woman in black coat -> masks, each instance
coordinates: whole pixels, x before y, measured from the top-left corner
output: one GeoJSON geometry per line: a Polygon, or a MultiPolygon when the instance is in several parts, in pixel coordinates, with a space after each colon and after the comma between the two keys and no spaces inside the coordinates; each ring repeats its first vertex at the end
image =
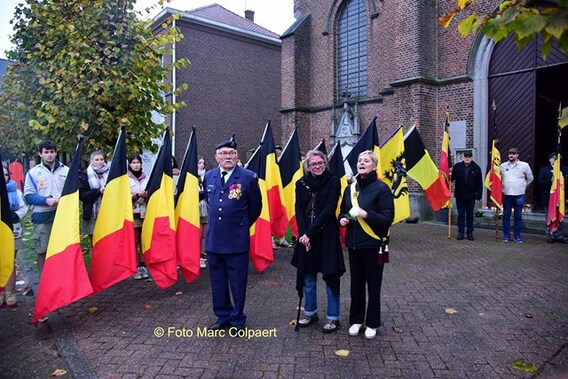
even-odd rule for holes
{"type": "Polygon", "coordinates": [[[297,267],[300,280],[302,276],[305,296],[305,315],[299,322],[299,327],[306,327],[318,321],[317,306],[317,274],[322,273],[327,289],[327,321],[322,330],[325,334],[336,331],[340,323],[340,278],[345,271],[336,212],[341,190],[340,179],[329,172],[329,165],[326,155],[317,150],[312,150],[307,153],[304,163],[306,174],[296,182],[296,198],[295,209],[299,235],[298,242],[295,246],[291,265],[297,267]]]}
{"type": "Polygon", "coordinates": [[[357,174],[353,183],[346,188],[341,208],[340,225],[347,228],[345,238],[345,243],[349,251],[349,256],[351,279],[351,303],[349,321],[350,325],[349,334],[353,336],[358,335],[362,327],[366,323],[365,337],[372,340],[376,335],[376,329],[381,326],[380,307],[380,294],[384,264],[388,262],[388,254],[383,254],[382,249],[394,217],[394,198],[392,192],[385,183],[377,180],[377,171],[378,157],[373,151],[364,151],[359,155],[357,165],[357,174]],[[366,304],[365,286],[368,292],[368,304],[366,304]]]}

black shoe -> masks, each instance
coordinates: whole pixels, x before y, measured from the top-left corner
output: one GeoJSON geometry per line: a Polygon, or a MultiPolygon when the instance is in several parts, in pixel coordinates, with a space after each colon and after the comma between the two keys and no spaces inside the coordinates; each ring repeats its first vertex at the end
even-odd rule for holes
{"type": "Polygon", "coordinates": [[[473,234],[469,233],[471,234],[467,234],[467,239],[471,241],[474,241],[475,240],[473,236],[473,234]]]}
{"type": "Polygon", "coordinates": [[[230,324],[227,320],[227,322],[222,322],[216,321],[207,328],[207,330],[219,330],[224,329],[229,326],[230,326],[230,324]]]}
{"type": "Polygon", "coordinates": [[[463,240],[464,236],[463,234],[458,234],[457,236],[457,240],[463,240]]]}
{"type": "Polygon", "coordinates": [[[300,327],[306,327],[320,320],[319,319],[317,313],[310,316],[305,316],[301,319],[299,320],[298,325],[300,327]]]}

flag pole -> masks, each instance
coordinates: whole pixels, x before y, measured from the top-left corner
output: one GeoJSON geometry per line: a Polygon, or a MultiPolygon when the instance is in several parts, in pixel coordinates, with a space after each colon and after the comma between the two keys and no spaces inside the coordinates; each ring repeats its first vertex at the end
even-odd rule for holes
{"type": "MultiPolygon", "coordinates": [[[[496,103],[494,98],[491,106],[493,110],[493,135],[495,143],[495,145],[498,141],[497,135],[496,112],[496,103]]],[[[496,205],[495,208],[494,218],[495,224],[495,241],[498,241],[499,229],[499,223],[498,208],[496,205]]]]}
{"type": "Polygon", "coordinates": [[[448,173],[448,187],[450,194],[450,199],[448,202],[448,208],[447,206],[448,212],[448,240],[452,239],[451,238],[451,224],[452,214],[451,210],[452,206],[451,200],[452,182],[451,177],[452,173],[451,168],[451,160],[450,156],[451,154],[449,146],[450,144],[450,132],[449,107],[450,106],[446,105],[445,120],[445,124],[444,129],[448,136],[448,164],[449,168],[448,173]]]}

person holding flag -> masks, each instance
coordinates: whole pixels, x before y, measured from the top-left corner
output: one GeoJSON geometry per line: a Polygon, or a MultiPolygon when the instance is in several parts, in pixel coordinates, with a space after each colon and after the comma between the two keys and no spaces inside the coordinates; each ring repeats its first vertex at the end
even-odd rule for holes
{"type": "MultiPolygon", "coordinates": [[[[14,242],[14,258],[18,250],[23,249],[22,230],[21,221],[27,212],[28,208],[24,202],[22,194],[18,187],[17,182],[11,179],[9,171],[6,167],[3,167],[4,181],[5,179],[9,208],[9,212],[12,223],[12,230],[14,242]]],[[[12,272],[8,278],[3,292],[0,296],[0,306],[2,306],[5,300],[7,307],[13,307],[17,305],[17,300],[15,292],[15,284],[16,274],[15,265],[13,265],[12,272]]],[[[1,281],[0,279],[0,291],[1,289],[1,281]]],[[[11,252],[6,253],[11,254],[11,252]]]]}
{"type": "Polygon", "coordinates": [[[323,327],[323,333],[332,333],[340,327],[340,278],[345,271],[336,212],[337,206],[341,193],[341,186],[339,178],[329,171],[329,165],[326,155],[318,150],[309,150],[304,163],[306,174],[296,182],[296,193],[295,211],[299,234],[298,243],[295,244],[292,265],[297,268],[298,276],[303,277],[303,284],[305,296],[305,316],[297,322],[299,327],[306,327],[318,321],[317,304],[317,274],[321,272],[326,283],[327,301],[327,321],[323,327]]]}
{"type": "Polygon", "coordinates": [[[467,239],[472,241],[474,240],[473,231],[473,222],[475,201],[481,199],[483,192],[482,175],[480,167],[473,161],[471,149],[463,152],[463,160],[457,163],[452,167],[450,176],[455,185],[454,196],[456,200],[458,215],[458,231],[457,240],[463,240],[467,224],[467,239]]]}
{"type": "Polygon", "coordinates": [[[144,255],[142,251],[141,240],[142,226],[146,211],[146,200],[147,194],[146,187],[148,183],[148,178],[142,169],[142,157],[137,153],[133,153],[128,159],[128,163],[129,167],[127,176],[128,175],[132,200],[134,226],[135,242],[138,265],[137,271],[133,277],[134,279],[139,280],[149,278],[149,273],[144,260],[144,255]]]}
{"type": "Polygon", "coordinates": [[[377,180],[377,169],[379,162],[377,155],[370,149],[359,154],[357,166],[357,174],[353,183],[347,187],[344,194],[341,208],[340,225],[347,228],[345,238],[345,243],[349,251],[349,256],[351,280],[351,301],[349,321],[350,325],[349,335],[357,336],[365,323],[366,325],[365,338],[370,339],[375,338],[377,328],[381,326],[380,303],[380,295],[384,265],[388,260],[382,249],[387,240],[389,230],[394,218],[394,197],[391,190],[384,182],[377,180]],[[368,302],[366,302],[366,289],[368,293],[368,302]]]}
{"type": "Polygon", "coordinates": [[[213,309],[217,319],[214,323],[209,326],[207,330],[219,330],[231,326],[240,329],[244,328],[246,321],[246,316],[244,312],[248,274],[250,239],[250,229],[262,212],[262,198],[257,175],[253,172],[237,165],[238,157],[237,145],[233,138],[217,144],[215,155],[218,167],[206,172],[204,180],[204,186],[209,206],[209,220],[206,237],[205,248],[209,266],[212,294],[213,309]]]}
{"type": "MultiPolygon", "coordinates": [[[[539,169],[539,175],[537,181],[541,185],[543,193],[543,201],[544,209],[548,210],[549,206],[550,194],[553,181],[555,179],[553,174],[557,156],[557,152],[553,152],[548,156],[549,164],[539,169]]],[[[560,222],[556,230],[551,233],[548,227],[546,229],[547,241],[550,243],[558,242],[564,244],[566,243],[562,230],[562,222],[560,222]]],[[[568,175],[568,167],[564,166],[560,168],[561,179],[563,182],[568,175]]]]}
{"type": "Polygon", "coordinates": [[[57,160],[57,148],[55,142],[51,140],[42,140],[38,146],[38,153],[41,159],[41,163],[29,170],[26,176],[24,188],[24,198],[26,202],[32,206],[31,220],[34,225],[34,233],[33,237],[37,258],[37,265],[39,274],[41,275],[45,261],[50,236],[56,211],[64,184],[70,169],[57,160]]]}

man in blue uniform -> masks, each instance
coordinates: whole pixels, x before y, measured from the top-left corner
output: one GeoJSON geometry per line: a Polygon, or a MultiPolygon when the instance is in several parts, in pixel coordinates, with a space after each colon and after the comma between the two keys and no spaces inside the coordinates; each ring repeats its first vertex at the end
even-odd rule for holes
{"type": "Polygon", "coordinates": [[[213,309],[217,319],[208,329],[217,330],[232,326],[243,329],[247,318],[244,311],[248,273],[250,238],[249,230],[261,213],[262,201],[257,175],[253,172],[238,166],[238,155],[236,142],[232,139],[217,145],[215,156],[219,166],[207,172],[204,179],[204,186],[209,204],[209,222],[206,235],[205,246],[208,261],[211,280],[213,309]]]}

